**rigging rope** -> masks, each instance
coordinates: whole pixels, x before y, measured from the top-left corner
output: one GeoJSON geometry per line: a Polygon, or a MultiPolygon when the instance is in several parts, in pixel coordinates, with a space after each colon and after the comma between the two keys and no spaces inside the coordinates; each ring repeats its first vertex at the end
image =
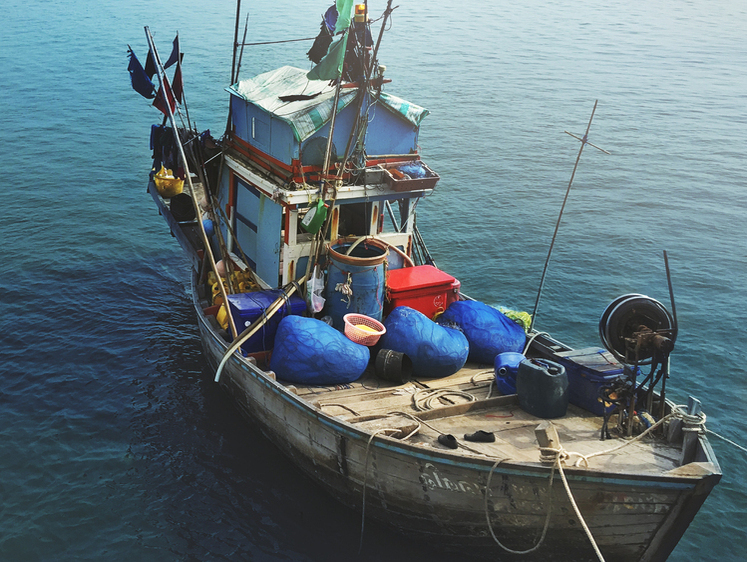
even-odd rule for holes
{"type": "Polygon", "coordinates": [[[724,437],[713,431],[708,429],[704,430],[709,434],[713,435],[732,445],[737,448],[747,453],[747,448],[743,447],[735,442],[728,439],[728,438],[724,437]]]}

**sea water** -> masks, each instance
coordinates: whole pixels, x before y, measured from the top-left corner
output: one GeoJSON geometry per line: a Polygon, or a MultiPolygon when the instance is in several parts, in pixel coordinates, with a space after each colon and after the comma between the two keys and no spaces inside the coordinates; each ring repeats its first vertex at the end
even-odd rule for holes
{"type": "MultiPolygon", "coordinates": [[[[127,44],[144,62],[147,48],[142,26],[149,25],[164,58],[178,30],[184,55],[184,83],[191,119],[219,137],[225,128],[236,4],[228,1],[5,1],[0,39],[0,149],[3,165],[0,285],[1,391],[0,396],[0,560],[351,560],[359,549],[360,521],[318,489],[242,419],[211,378],[201,352],[186,285],[188,265],[145,191],[149,162],[148,133],[161,115],[128,86],[127,44]]],[[[671,306],[662,253],[668,251],[679,327],[667,395],[682,404],[690,393],[703,401],[708,428],[745,446],[745,332],[747,269],[747,77],[747,4],[737,0],[629,2],[531,0],[515,3],[399,1],[379,54],[391,81],[386,90],[430,109],[419,139],[423,158],[442,178],[434,194],[420,203],[418,224],[439,266],[459,278],[465,292],[486,302],[532,312],[545,259],[580,144],[563,131],[584,135],[595,100],[599,101],[588,139],[611,154],[585,146],[563,215],[534,326],[576,346],[597,345],[597,322],[605,306],[618,295],[640,291],[671,306]]],[[[672,555],[671,560],[742,560],[747,542],[747,498],[743,484],[747,461],[744,452],[713,438],[724,476],[672,555]]],[[[247,43],[315,37],[328,1],[245,1],[249,19],[247,43]]],[[[360,560],[438,560],[441,556],[368,523],[360,560]]],[[[308,41],[245,48],[240,75],[246,77],[286,64],[307,68],[308,41]]],[[[385,2],[371,0],[371,15],[379,17],[385,2]]]]}

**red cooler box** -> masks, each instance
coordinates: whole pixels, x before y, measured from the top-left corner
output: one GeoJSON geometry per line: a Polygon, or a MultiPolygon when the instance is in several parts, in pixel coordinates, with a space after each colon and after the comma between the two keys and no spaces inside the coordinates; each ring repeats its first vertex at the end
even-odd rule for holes
{"type": "Polygon", "coordinates": [[[387,288],[387,298],[384,307],[385,315],[398,306],[407,306],[421,312],[432,319],[437,313],[442,312],[453,302],[459,299],[460,282],[450,275],[429,264],[392,270],[388,271],[387,288]]]}

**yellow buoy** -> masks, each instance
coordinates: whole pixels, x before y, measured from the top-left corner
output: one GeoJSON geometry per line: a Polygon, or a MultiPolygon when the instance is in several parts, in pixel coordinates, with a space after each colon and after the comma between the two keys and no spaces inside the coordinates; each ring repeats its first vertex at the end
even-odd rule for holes
{"type": "Polygon", "coordinates": [[[225,304],[222,304],[216,315],[216,319],[221,327],[224,329],[228,329],[228,315],[225,304]]]}

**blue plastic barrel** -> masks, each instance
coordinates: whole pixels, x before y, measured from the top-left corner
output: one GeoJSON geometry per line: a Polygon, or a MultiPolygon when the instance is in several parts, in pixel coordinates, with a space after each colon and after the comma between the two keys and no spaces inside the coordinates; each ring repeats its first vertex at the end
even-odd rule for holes
{"type": "Polygon", "coordinates": [[[344,330],[343,316],[349,313],[359,313],[381,321],[384,299],[385,277],[385,262],[388,252],[387,245],[375,239],[369,239],[355,246],[349,255],[345,255],[355,241],[340,241],[329,246],[329,260],[327,284],[325,294],[326,301],[324,313],[330,316],[336,329],[344,330]]]}
{"type": "Polygon", "coordinates": [[[516,379],[519,366],[522,361],[527,358],[521,353],[515,352],[505,352],[497,355],[494,364],[494,372],[496,379],[496,383],[499,390],[503,395],[516,394],[516,379]]]}

